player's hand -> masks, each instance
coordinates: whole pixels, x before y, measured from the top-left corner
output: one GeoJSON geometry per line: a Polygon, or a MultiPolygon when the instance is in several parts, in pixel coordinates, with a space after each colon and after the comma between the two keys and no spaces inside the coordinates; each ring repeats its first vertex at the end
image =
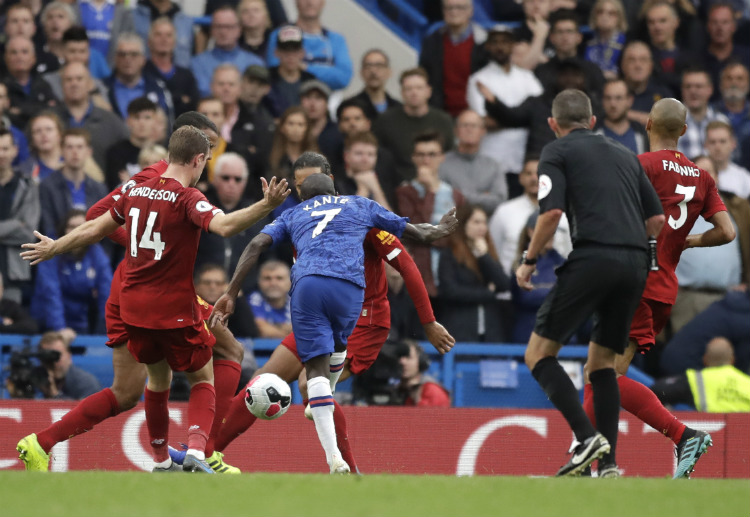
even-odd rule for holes
{"type": "Polygon", "coordinates": [[[537,267],[534,265],[521,264],[516,271],[516,276],[517,284],[523,289],[529,291],[533,290],[533,285],[531,282],[531,278],[537,267]]]}
{"type": "Polygon", "coordinates": [[[29,250],[21,252],[20,255],[23,259],[31,262],[31,265],[35,265],[39,263],[53,258],[55,256],[54,247],[56,241],[34,230],[34,234],[40,241],[36,243],[30,243],[22,244],[22,248],[29,250]]]}
{"type": "Polygon", "coordinates": [[[449,234],[454,232],[458,226],[458,220],[456,217],[456,207],[453,207],[447,212],[443,215],[439,223],[439,225],[443,227],[447,230],[449,234]]]}
{"type": "Polygon", "coordinates": [[[455,340],[441,324],[436,321],[424,325],[423,327],[427,338],[430,342],[440,354],[444,354],[450,351],[455,344],[455,340]]]}
{"type": "Polygon", "coordinates": [[[209,327],[213,327],[219,323],[224,326],[227,326],[228,318],[233,314],[235,307],[235,297],[226,293],[220,297],[215,304],[209,319],[209,327]]]}
{"type": "Polygon", "coordinates": [[[478,90],[487,102],[494,103],[496,99],[495,95],[491,92],[489,88],[480,81],[477,81],[476,84],[478,90]]]}
{"type": "Polygon", "coordinates": [[[272,208],[275,208],[279,206],[284,202],[291,192],[286,179],[277,180],[275,176],[273,176],[269,184],[262,176],[261,179],[265,202],[272,208]]]}

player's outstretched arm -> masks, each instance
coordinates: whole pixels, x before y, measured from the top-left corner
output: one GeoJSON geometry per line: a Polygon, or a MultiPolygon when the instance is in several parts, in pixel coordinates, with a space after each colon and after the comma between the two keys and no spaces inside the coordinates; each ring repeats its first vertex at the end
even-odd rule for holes
{"type": "Polygon", "coordinates": [[[447,236],[454,232],[458,226],[458,221],[455,216],[456,208],[454,207],[442,217],[440,222],[437,226],[428,223],[412,224],[407,224],[402,236],[422,244],[429,244],[439,239],[447,236]]]}
{"type": "Polygon", "coordinates": [[[434,347],[442,354],[449,352],[455,344],[455,340],[443,326],[436,321],[425,285],[421,275],[413,259],[397,240],[394,244],[403,250],[389,262],[401,275],[407,290],[415,306],[427,338],[434,347]]]}
{"type": "Polygon", "coordinates": [[[41,240],[36,243],[23,244],[22,248],[27,249],[20,254],[24,260],[31,261],[31,266],[52,258],[57,255],[69,252],[75,249],[96,243],[117,229],[119,225],[113,218],[109,211],[93,220],[88,221],[56,241],[35,231],[34,235],[41,240]]]}
{"type": "Polygon", "coordinates": [[[695,247],[710,247],[723,245],[732,241],[736,236],[736,232],[728,212],[724,211],[719,211],[707,220],[715,227],[701,234],[688,235],[685,242],[685,249],[695,247]]]}
{"type": "Polygon", "coordinates": [[[291,192],[286,179],[278,181],[274,176],[269,183],[263,177],[261,180],[263,185],[264,199],[246,208],[227,214],[218,214],[211,220],[208,230],[225,238],[235,235],[248,228],[270,214],[274,209],[283,203],[291,192]]]}
{"type": "Polygon", "coordinates": [[[237,267],[226,291],[216,303],[209,319],[209,326],[213,326],[218,322],[226,326],[229,316],[233,315],[235,301],[240,291],[242,283],[249,272],[255,265],[261,253],[268,249],[274,240],[268,234],[260,233],[247,245],[240,258],[237,267]]]}

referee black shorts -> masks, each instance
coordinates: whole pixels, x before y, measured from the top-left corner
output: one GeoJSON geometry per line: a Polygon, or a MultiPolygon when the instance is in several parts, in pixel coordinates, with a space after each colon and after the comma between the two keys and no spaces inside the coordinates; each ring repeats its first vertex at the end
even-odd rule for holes
{"type": "Polygon", "coordinates": [[[575,249],[564,264],[557,271],[557,282],[538,311],[534,332],[541,336],[565,344],[588,318],[593,315],[592,341],[621,354],[626,348],[632,320],[645,286],[648,272],[647,253],[643,250],[593,245],[575,249]]]}

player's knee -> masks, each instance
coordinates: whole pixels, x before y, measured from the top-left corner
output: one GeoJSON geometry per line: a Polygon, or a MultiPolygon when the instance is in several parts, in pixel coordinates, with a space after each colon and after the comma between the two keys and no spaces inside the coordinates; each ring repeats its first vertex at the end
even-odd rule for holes
{"type": "Polygon", "coordinates": [[[112,386],[111,390],[116,399],[121,412],[127,411],[134,408],[137,404],[143,392],[143,384],[138,385],[134,383],[127,383],[125,386],[116,384],[112,386]]]}
{"type": "Polygon", "coordinates": [[[225,333],[216,333],[217,340],[214,349],[214,357],[217,359],[222,359],[231,361],[241,363],[244,357],[244,347],[227,329],[225,333]]]}

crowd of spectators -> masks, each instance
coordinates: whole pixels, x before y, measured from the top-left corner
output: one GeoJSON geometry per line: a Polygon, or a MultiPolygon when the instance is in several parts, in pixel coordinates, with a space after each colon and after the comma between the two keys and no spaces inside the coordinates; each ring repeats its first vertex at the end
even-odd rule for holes
{"type": "MultiPolygon", "coordinates": [[[[681,330],[699,320],[696,315],[746,293],[750,274],[750,54],[747,3],[676,0],[531,0],[492,3],[498,23],[486,27],[473,22],[473,0],[425,2],[425,14],[437,22],[424,37],[418,61],[405,70],[392,70],[392,56],[377,48],[352,56],[344,36],[321,24],[325,0],[296,0],[296,9],[286,14],[279,0],[241,0],[238,5],[206,2],[210,25],[201,29],[171,0],[140,0],[134,5],[101,0],[34,2],[19,0],[0,7],[0,256],[0,333],[54,331],[68,341],[77,334],[103,332],[103,312],[113,268],[125,252],[107,241],[32,269],[17,256],[22,243],[34,240],[33,230],[57,237],[83,222],[87,208],[149,164],[164,157],[164,145],[175,117],[191,109],[203,113],[219,127],[221,137],[199,185],[212,203],[230,213],[261,198],[260,177],[292,178],[290,165],[306,150],[320,151],[329,158],[339,193],[367,196],[416,223],[437,221],[450,207],[458,206],[461,225],[455,236],[429,246],[410,247],[440,319],[460,342],[526,342],[535,311],[554,280],[554,271],[571,252],[570,229],[564,219],[540,260],[538,289],[528,294],[515,286],[514,266],[530,237],[537,208],[537,162],[542,148],[555,137],[546,123],[553,97],[564,88],[578,88],[590,95],[598,121],[595,129],[639,154],[649,149],[644,126],[652,103],[663,97],[679,97],[688,108],[688,131],[680,141],[680,150],[713,174],[740,236],[735,242],[719,248],[687,250],[678,269],[680,292],[669,332],[660,340],[683,339],[681,330]],[[364,88],[348,98],[341,94],[357,72],[364,88]],[[385,91],[389,80],[397,81],[399,97],[385,91]]],[[[249,276],[231,330],[243,337],[281,337],[290,330],[288,292],[292,249],[281,245],[268,251],[257,273],[249,276]]],[[[203,233],[196,268],[196,288],[211,302],[234,269],[244,247],[267,221],[227,240],[203,233]]],[[[388,272],[395,338],[423,338],[397,274],[388,272]]],[[[295,192],[272,216],[299,202],[295,192]]],[[[733,345],[750,347],[746,334],[733,345]]],[[[585,343],[586,328],[575,339],[585,343]]],[[[750,352],[734,350],[738,360],[750,352]]]]}

